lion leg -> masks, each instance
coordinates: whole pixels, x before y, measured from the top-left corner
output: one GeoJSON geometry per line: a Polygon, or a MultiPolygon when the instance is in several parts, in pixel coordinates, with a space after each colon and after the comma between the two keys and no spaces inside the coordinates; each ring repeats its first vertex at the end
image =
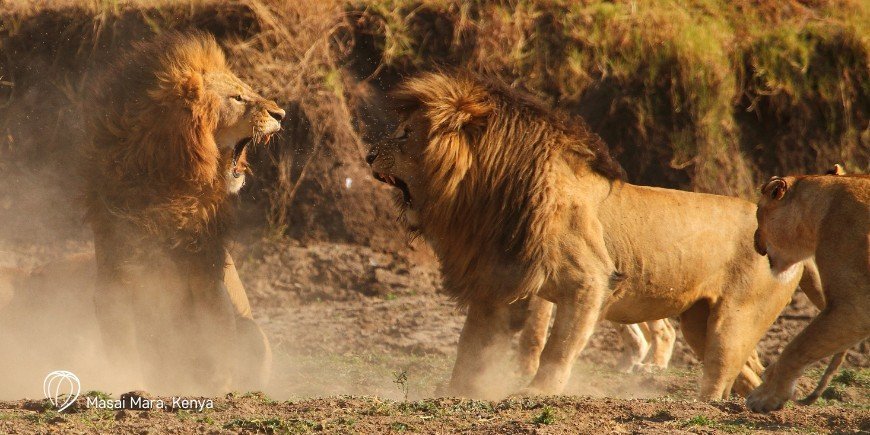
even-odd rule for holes
{"type": "Polygon", "coordinates": [[[817,385],[813,392],[803,399],[797,401],[802,405],[810,405],[816,402],[817,400],[827,388],[834,375],[844,360],[846,355],[845,351],[833,355],[825,371],[819,380],[817,385]]]}
{"type": "Polygon", "coordinates": [[[858,298],[863,299],[839,304],[832,302],[800,333],[789,343],[775,363],[768,367],[763,376],[764,382],[747,397],[747,405],[752,411],[765,412],[781,408],[793,395],[796,381],[807,365],[827,356],[844,351],[867,336],[870,326],[870,303],[867,298],[858,298]]]}
{"type": "Polygon", "coordinates": [[[764,369],[759,356],[757,350],[753,349],[733,385],[733,393],[744,398],[759,385],[761,384],[761,380],[760,376],[764,369]]]}
{"type": "Polygon", "coordinates": [[[480,398],[490,397],[495,385],[491,385],[489,375],[493,374],[490,370],[494,361],[507,355],[509,350],[512,336],[510,328],[510,307],[505,304],[478,303],[469,304],[467,317],[460,335],[457,356],[447,390],[436,392],[440,395],[480,398]]]}
{"type": "Polygon", "coordinates": [[[530,377],[535,374],[539,366],[540,356],[547,340],[552,312],[553,304],[541,297],[533,296],[529,302],[529,315],[521,332],[519,340],[519,363],[520,375],[524,377],[530,377]]]}
{"type": "MultiPolygon", "coordinates": [[[[197,362],[196,372],[194,380],[198,381],[206,394],[221,394],[230,391],[233,386],[232,382],[235,365],[234,355],[238,355],[238,345],[235,310],[229,295],[229,291],[220,276],[215,276],[211,268],[200,265],[190,267],[189,284],[192,297],[192,316],[195,326],[195,337],[196,343],[193,347],[197,362]]],[[[198,258],[192,263],[199,263],[198,258]]]]}
{"type": "Polygon", "coordinates": [[[780,293],[770,292],[766,303],[757,303],[750,309],[729,306],[724,303],[719,304],[712,310],[708,323],[707,340],[705,345],[704,370],[701,388],[701,399],[706,400],[714,400],[727,399],[739,375],[750,385],[741,387],[741,389],[753,389],[759,380],[748,362],[758,342],[794,293],[786,286],[780,286],[780,293]]]}
{"type": "Polygon", "coordinates": [[[258,390],[264,389],[268,382],[271,373],[273,356],[269,341],[262,329],[253,319],[242,317],[236,317],[236,324],[238,341],[237,356],[235,363],[233,380],[235,389],[239,389],[243,391],[258,390]]]}
{"type": "Polygon", "coordinates": [[[707,324],[710,313],[709,306],[707,301],[698,301],[680,315],[680,326],[684,339],[695,354],[696,358],[701,361],[704,361],[707,331],[707,324]]]}
{"type": "Polygon", "coordinates": [[[649,363],[653,368],[661,370],[667,369],[672,355],[676,340],[676,330],[668,319],[661,319],[644,323],[648,328],[650,334],[651,348],[647,358],[652,360],[649,363]]]}
{"type": "Polygon", "coordinates": [[[624,348],[621,354],[617,367],[619,371],[626,373],[632,372],[636,366],[640,366],[642,362],[646,357],[650,349],[650,345],[646,338],[646,335],[642,324],[615,324],[622,338],[624,348]]]}
{"type": "Polygon", "coordinates": [[[572,366],[577,356],[585,346],[593,332],[599,318],[605,297],[608,293],[607,280],[592,276],[592,283],[581,286],[575,291],[564,291],[557,300],[556,316],[553,329],[542,353],[540,366],[533,380],[520,394],[527,395],[558,394],[563,390],[570,376],[572,366]]]}
{"type": "Polygon", "coordinates": [[[229,297],[234,309],[238,340],[238,344],[233,377],[235,384],[234,388],[245,390],[262,390],[267,384],[271,374],[272,362],[272,352],[269,340],[261,328],[253,318],[249,301],[243,285],[230,255],[226,253],[224,272],[224,281],[229,297]]]}

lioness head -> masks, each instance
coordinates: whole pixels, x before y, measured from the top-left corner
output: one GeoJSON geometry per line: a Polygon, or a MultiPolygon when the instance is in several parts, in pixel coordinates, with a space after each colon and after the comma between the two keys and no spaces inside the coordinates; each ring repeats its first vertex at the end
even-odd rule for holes
{"type": "MultiPolygon", "coordinates": [[[[801,238],[801,229],[800,220],[804,218],[798,210],[792,210],[801,199],[793,199],[791,194],[792,188],[804,177],[781,177],[775,176],[762,186],[756,214],[758,226],[754,234],[754,247],[759,254],[768,256],[772,268],[781,269],[785,262],[792,262],[784,251],[776,247],[785,245],[798,246],[802,244],[794,241],[801,238]]],[[[824,175],[842,176],[847,174],[842,165],[836,163],[832,168],[826,171],[824,175]]]]}

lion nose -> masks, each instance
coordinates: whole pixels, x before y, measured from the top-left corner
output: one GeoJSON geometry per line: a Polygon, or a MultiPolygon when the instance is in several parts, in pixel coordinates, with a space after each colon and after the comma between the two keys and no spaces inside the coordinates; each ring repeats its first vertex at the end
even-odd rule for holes
{"type": "Polygon", "coordinates": [[[374,149],[373,149],[368,152],[368,153],[366,157],[366,162],[370,165],[374,162],[378,155],[378,151],[374,149]]]}
{"type": "Polygon", "coordinates": [[[282,121],[286,113],[283,109],[272,109],[268,110],[269,114],[276,120],[280,123],[282,121]]]}

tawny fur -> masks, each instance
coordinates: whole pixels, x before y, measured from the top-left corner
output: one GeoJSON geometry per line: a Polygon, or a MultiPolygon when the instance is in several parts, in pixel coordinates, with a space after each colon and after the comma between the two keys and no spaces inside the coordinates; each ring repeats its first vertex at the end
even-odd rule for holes
{"type": "Polygon", "coordinates": [[[747,405],[755,411],[768,411],[781,408],[793,395],[796,381],[806,366],[824,357],[835,355],[816,391],[804,402],[811,402],[842,360],[844,351],[870,336],[870,175],[850,175],[828,176],[807,176],[773,177],[763,188],[757,214],[758,227],[755,237],[756,250],[767,255],[774,275],[798,262],[812,258],[817,263],[822,292],[821,312],[805,329],[788,344],[778,360],[765,371],[763,384],[747,398],[747,405]]]}
{"type": "Polygon", "coordinates": [[[442,263],[446,292],[469,308],[448,393],[487,397],[487,373],[506,354],[517,311],[528,312],[529,296],[538,295],[557,304],[556,321],[541,356],[540,368],[525,394],[550,394],[562,392],[577,354],[583,349],[600,317],[622,323],[638,323],[680,315],[682,333],[705,365],[700,395],[706,399],[727,398],[733,387],[744,393],[760,383],[753,348],[791,297],[803,270],[800,264],[778,277],[771,275],[766,260],[753,250],[754,204],[734,198],[631,185],[620,180],[619,166],[610,158],[602,141],[580,120],[553,113],[503,87],[464,73],[428,73],[408,80],[396,95],[405,117],[394,136],[373,147],[368,157],[376,178],[407,190],[412,201],[403,206],[416,217],[414,226],[433,247],[442,263]]]}
{"type": "MultiPolygon", "coordinates": [[[[151,372],[149,387],[160,384],[164,388],[185,388],[183,382],[207,384],[206,389],[187,392],[219,393],[232,388],[233,356],[243,344],[236,340],[247,320],[238,302],[248,303],[240,282],[227,276],[231,261],[225,251],[227,232],[232,223],[233,208],[230,193],[242,185],[232,174],[244,165],[244,148],[238,159],[233,159],[235,142],[248,136],[257,142],[278,130],[283,112],[274,102],[262,98],[233,74],[213,37],[200,33],[170,33],[136,46],[110,66],[104,77],[93,85],[87,113],[90,141],[84,152],[83,173],[86,185],[87,218],[93,230],[98,274],[96,308],[107,349],[122,370],[151,372]],[[206,377],[190,372],[197,367],[212,374],[206,377]],[[231,281],[239,289],[234,292],[228,286],[231,281]],[[183,384],[168,382],[170,376],[183,384]]],[[[252,340],[262,342],[261,332],[253,331],[252,340]]]]}

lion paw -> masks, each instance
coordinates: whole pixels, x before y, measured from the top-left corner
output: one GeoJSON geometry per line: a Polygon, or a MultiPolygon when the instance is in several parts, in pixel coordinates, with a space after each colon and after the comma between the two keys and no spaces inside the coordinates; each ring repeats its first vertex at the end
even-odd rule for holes
{"type": "Polygon", "coordinates": [[[781,409],[792,396],[791,391],[780,391],[769,383],[764,383],[748,395],[746,401],[747,406],[751,411],[758,412],[768,412],[781,409]]]}

